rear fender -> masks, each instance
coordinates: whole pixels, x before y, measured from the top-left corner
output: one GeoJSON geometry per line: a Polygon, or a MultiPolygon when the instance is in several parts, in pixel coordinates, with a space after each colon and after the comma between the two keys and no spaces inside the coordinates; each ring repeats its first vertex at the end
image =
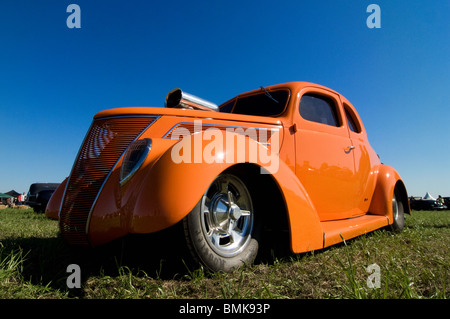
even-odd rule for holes
{"type": "Polygon", "coordinates": [[[376,215],[382,215],[387,217],[389,221],[389,225],[393,223],[393,219],[392,200],[395,189],[398,191],[406,213],[410,214],[410,209],[407,192],[401,177],[395,169],[387,165],[381,164],[378,169],[373,171],[378,173],[376,184],[369,210],[369,213],[376,215]]]}

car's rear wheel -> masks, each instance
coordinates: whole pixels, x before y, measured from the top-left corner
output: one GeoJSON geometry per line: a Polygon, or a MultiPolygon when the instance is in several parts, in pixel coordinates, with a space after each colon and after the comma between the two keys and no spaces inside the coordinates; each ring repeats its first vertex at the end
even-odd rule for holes
{"type": "Polygon", "coordinates": [[[400,232],[403,230],[405,222],[403,221],[405,220],[404,213],[404,208],[402,200],[396,188],[394,192],[392,200],[393,220],[393,222],[390,226],[390,229],[395,232],[400,232]]]}
{"type": "Polygon", "coordinates": [[[184,231],[188,246],[192,255],[196,261],[213,271],[223,271],[227,272],[244,265],[253,263],[258,251],[258,240],[256,236],[256,225],[252,197],[249,190],[241,178],[232,173],[223,173],[215,179],[194,208],[184,220],[184,231]]]}

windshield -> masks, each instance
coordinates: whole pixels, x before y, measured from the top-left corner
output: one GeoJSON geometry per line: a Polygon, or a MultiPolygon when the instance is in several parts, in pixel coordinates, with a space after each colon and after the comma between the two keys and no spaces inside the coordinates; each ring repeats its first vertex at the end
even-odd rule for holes
{"type": "Polygon", "coordinates": [[[262,88],[261,92],[253,95],[236,98],[225,104],[220,107],[220,112],[239,114],[263,116],[277,116],[282,114],[286,107],[289,97],[289,90],[280,90],[269,92],[262,88]]]}

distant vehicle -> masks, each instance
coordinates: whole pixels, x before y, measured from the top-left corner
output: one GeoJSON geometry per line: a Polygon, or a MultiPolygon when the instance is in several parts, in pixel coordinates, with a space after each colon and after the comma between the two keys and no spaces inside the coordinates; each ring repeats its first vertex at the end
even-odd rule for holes
{"type": "Polygon", "coordinates": [[[443,210],[447,208],[447,206],[441,203],[435,199],[429,199],[418,197],[410,197],[410,208],[414,210],[443,210]]]}
{"type": "Polygon", "coordinates": [[[443,197],[444,203],[444,204],[446,207],[446,209],[450,209],[450,197],[443,197]]]}
{"type": "Polygon", "coordinates": [[[33,208],[37,212],[44,212],[51,197],[60,184],[61,183],[33,183],[30,187],[25,204],[33,208]]]}

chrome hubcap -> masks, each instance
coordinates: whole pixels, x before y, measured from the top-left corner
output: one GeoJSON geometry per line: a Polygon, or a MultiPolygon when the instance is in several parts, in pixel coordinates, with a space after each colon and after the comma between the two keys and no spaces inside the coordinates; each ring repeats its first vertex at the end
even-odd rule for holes
{"type": "Polygon", "coordinates": [[[229,175],[225,174],[220,176],[213,182],[208,190],[202,198],[201,215],[202,231],[210,247],[218,254],[224,257],[231,257],[240,253],[246,246],[251,238],[251,234],[253,226],[253,209],[250,195],[244,183],[238,178],[233,175],[229,175]]]}

